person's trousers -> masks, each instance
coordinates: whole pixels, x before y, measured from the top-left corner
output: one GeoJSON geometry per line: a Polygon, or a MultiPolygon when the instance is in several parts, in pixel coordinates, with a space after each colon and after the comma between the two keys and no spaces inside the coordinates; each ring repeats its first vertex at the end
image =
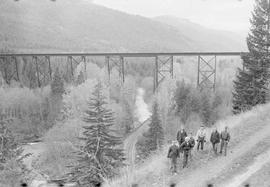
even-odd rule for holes
{"type": "Polygon", "coordinates": [[[197,147],[197,149],[198,151],[201,145],[201,150],[203,150],[204,146],[204,138],[200,139],[198,141],[197,147]]]}
{"type": "Polygon", "coordinates": [[[224,147],[224,154],[226,157],[227,153],[227,148],[228,142],[224,140],[221,141],[220,153],[222,154],[223,150],[224,147]]]}
{"type": "Polygon", "coordinates": [[[174,157],[172,158],[171,159],[171,170],[173,173],[177,172],[177,159],[178,158],[174,157]]]}
{"type": "Polygon", "coordinates": [[[217,149],[218,143],[212,143],[213,150],[216,155],[217,153],[217,149]]]}
{"type": "Polygon", "coordinates": [[[184,151],[183,158],[183,168],[187,167],[188,161],[188,157],[190,153],[189,151],[184,151]]]}
{"type": "Polygon", "coordinates": [[[189,151],[189,158],[192,159],[192,152],[193,148],[192,147],[189,151]]]}

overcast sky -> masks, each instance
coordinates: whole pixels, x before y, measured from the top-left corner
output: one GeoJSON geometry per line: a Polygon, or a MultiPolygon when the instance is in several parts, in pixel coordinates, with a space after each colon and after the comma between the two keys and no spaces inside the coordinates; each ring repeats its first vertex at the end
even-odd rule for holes
{"type": "Polygon", "coordinates": [[[147,17],[153,17],[163,15],[171,15],[182,18],[186,18],[192,21],[211,28],[234,31],[235,32],[247,32],[249,28],[249,21],[255,0],[94,0],[95,3],[111,8],[123,11],[132,14],[136,14],[147,17]]]}

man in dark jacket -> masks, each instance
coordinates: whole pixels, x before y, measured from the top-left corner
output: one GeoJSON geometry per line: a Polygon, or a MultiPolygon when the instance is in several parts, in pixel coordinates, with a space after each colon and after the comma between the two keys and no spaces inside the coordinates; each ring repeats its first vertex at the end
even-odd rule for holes
{"type": "Polygon", "coordinates": [[[191,146],[191,148],[189,152],[189,156],[191,160],[192,158],[192,151],[195,145],[195,139],[193,138],[193,134],[191,133],[189,133],[189,142],[191,146]]]}
{"type": "Polygon", "coordinates": [[[172,173],[177,173],[177,158],[179,155],[179,148],[178,143],[177,141],[173,141],[172,144],[169,149],[167,157],[171,159],[171,169],[172,173]]]}
{"type": "Polygon", "coordinates": [[[223,149],[224,147],[225,157],[227,154],[227,147],[230,140],[230,135],[228,131],[228,127],[226,126],[224,131],[222,131],[220,136],[221,140],[220,154],[222,154],[223,149]]]}
{"type": "MultiPolygon", "coordinates": [[[[180,127],[182,128],[178,131],[177,136],[177,140],[180,146],[183,142],[184,142],[186,137],[187,137],[187,134],[183,126],[180,127]]],[[[180,151],[181,152],[182,152],[181,148],[180,151]]]]}
{"type": "Polygon", "coordinates": [[[189,154],[190,154],[190,151],[192,147],[189,141],[191,139],[188,137],[186,137],[184,142],[180,145],[179,149],[182,149],[184,154],[183,163],[183,168],[187,167],[189,154]]]}
{"type": "Polygon", "coordinates": [[[211,134],[210,141],[212,144],[213,150],[216,155],[217,153],[217,144],[220,143],[220,134],[217,130],[217,128],[215,128],[213,132],[211,134]]]}

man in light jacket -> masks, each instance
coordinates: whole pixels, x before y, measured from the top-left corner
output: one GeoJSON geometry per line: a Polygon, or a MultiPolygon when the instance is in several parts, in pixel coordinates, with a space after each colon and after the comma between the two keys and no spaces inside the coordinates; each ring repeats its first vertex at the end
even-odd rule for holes
{"type": "Polygon", "coordinates": [[[197,150],[199,150],[200,146],[202,151],[204,147],[204,145],[206,135],[206,131],[203,125],[202,125],[198,131],[197,134],[197,142],[198,142],[197,146],[197,150]]]}
{"type": "Polygon", "coordinates": [[[192,145],[190,143],[190,138],[188,137],[186,137],[184,142],[181,144],[179,148],[183,150],[184,155],[183,162],[183,168],[187,167],[189,154],[190,154],[190,149],[191,151],[192,145]]]}

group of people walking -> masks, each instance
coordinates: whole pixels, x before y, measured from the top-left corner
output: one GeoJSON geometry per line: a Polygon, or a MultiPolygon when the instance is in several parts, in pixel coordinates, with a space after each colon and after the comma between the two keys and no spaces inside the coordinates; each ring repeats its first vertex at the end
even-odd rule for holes
{"type": "Polygon", "coordinates": [[[228,127],[225,127],[224,132],[223,130],[220,134],[217,129],[218,128],[215,128],[211,135],[210,140],[210,141],[212,144],[213,149],[215,154],[217,154],[217,149],[218,145],[220,142],[221,140],[220,148],[220,152],[218,153],[222,154],[223,152],[223,148],[224,150],[224,154],[226,157],[227,153],[227,147],[230,140],[230,135],[228,131],[228,127]]]}
{"type": "MultiPolygon", "coordinates": [[[[177,173],[177,159],[182,153],[183,155],[183,168],[187,167],[188,161],[190,159],[192,159],[192,151],[195,146],[196,142],[197,141],[197,151],[202,150],[204,149],[204,145],[206,141],[206,130],[204,126],[202,125],[198,131],[196,135],[197,140],[194,139],[192,133],[187,134],[187,133],[182,125],[181,129],[177,132],[177,138],[176,136],[177,141],[172,141],[172,144],[169,149],[167,157],[171,159],[171,170],[173,173],[177,173]]],[[[211,134],[210,141],[212,145],[214,153],[217,155],[218,153],[218,145],[220,142],[220,149],[219,153],[222,154],[224,149],[224,154],[226,157],[227,153],[227,146],[230,140],[230,135],[228,131],[228,127],[224,127],[226,128],[220,133],[218,131],[216,127],[211,134]]]]}

